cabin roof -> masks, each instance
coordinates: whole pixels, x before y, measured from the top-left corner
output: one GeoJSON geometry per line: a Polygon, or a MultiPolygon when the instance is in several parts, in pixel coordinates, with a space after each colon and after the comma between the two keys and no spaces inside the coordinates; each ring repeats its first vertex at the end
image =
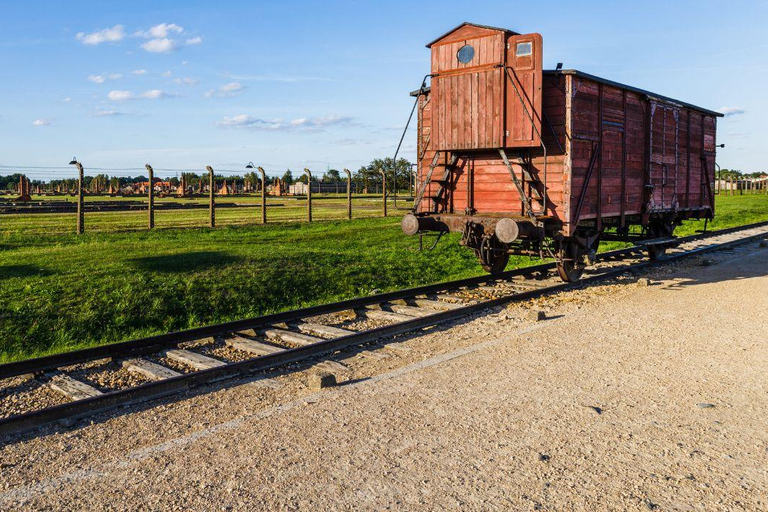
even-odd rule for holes
{"type": "Polygon", "coordinates": [[[434,44],[452,33],[465,26],[471,26],[476,27],[508,33],[512,35],[518,35],[518,33],[508,29],[485,25],[467,22],[464,22],[459,25],[448,31],[426,45],[427,48],[429,48],[434,44]]]}

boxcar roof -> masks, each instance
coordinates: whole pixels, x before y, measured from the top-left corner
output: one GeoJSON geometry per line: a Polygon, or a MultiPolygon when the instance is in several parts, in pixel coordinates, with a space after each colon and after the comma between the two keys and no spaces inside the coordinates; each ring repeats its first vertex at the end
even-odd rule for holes
{"type": "Polygon", "coordinates": [[[514,35],[518,35],[518,33],[508,29],[485,25],[467,22],[464,22],[459,25],[448,31],[426,45],[427,48],[429,48],[434,44],[452,33],[465,26],[471,26],[476,27],[508,33],[514,35]]]}
{"type": "MultiPolygon", "coordinates": [[[[724,114],[679,100],[658,94],[642,89],[606,79],[577,70],[573,69],[565,70],[546,70],[542,72],[545,74],[556,74],[571,75],[588,79],[601,83],[635,92],[646,96],[651,99],[677,104],[684,107],[718,117],[723,117],[724,114]]],[[[411,92],[410,95],[414,97],[420,94],[420,88],[411,92]]],[[[429,92],[431,88],[426,86],[423,92],[429,92]]]]}
{"type": "Polygon", "coordinates": [[[632,91],[646,96],[651,99],[672,103],[705,113],[723,118],[724,114],[669,97],[658,94],[642,89],[617,82],[586,73],[575,69],[567,69],[565,70],[545,70],[544,74],[558,74],[571,75],[584,78],[608,85],[632,91]]]}

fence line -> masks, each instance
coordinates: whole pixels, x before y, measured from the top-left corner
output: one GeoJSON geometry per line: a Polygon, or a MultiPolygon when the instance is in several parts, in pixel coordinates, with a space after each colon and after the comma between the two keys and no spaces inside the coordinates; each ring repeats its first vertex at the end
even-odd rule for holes
{"type": "Polygon", "coordinates": [[[716,179],[715,184],[715,193],[729,196],[749,194],[768,194],[768,177],[760,178],[740,178],[729,177],[725,178],[716,179]]]}
{"type": "MultiPolygon", "coordinates": [[[[208,175],[207,186],[200,182],[194,187],[188,185],[183,174],[179,187],[171,187],[169,182],[160,182],[159,187],[155,181],[154,168],[149,164],[144,165],[148,175],[148,182],[135,183],[128,190],[138,190],[138,194],[118,194],[110,184],[107,194],[112,197],[121,195],[121,199],[85,202],[84,170],[81,163],[73,159],[72,164],[78,169],[77,187],[57,187],[56,194],[77,195],[77,223],[76,234],[85,233],[86,204],[89,211],[114,212],[145,210],[147,214],[146,229],[154,229],[157,206],[155,202],[156,192],[160,191],[160,197],[174,196],[178,199],[201,197],[207,191],[208,199],[208,227],[216,228],[217,196],[239,196],[246,199],[245,185],[241,190],[235,183],[230,189],[226,179],[216,179],[214,168],[207,166],[208,175]],[[132,196],[142,202],[129,201],[132,196]],[[141,205],[146,201],[146,206],[141,205]]],[[[353,188],[360,190],[353,181],[349,169],[344,169],[347,179],[343,189],[337,184],[313,183],[310,169],[304,169],[308,182],[293,190],[305,193],[291,197],[284,195],[287,191],[278,178],[272,188],[271,199],[306,197],[306,222],[314,222],[314,196],[316,188],[321,194],[346,193],[345,219],[353,219],[353,199],[372,199],[371,194],[361,198],[353,196],[353,188]]],[[[19,214],[16,218],[42,213],[64,214],[71,210],[71,202],[28,204],[32,197],[23,195],[29,187],[29,180],[22,175],[20,187],[22,196],[17,199],[18,204],[0,204],[0,213],[19,214]]],[[[226,202],[217,206],[229,210],[241,207],[260,207],[262,224],[267,223],[267,180],[263,169],[258,167],[261,177],[261,187],[249,187],[255,192],[260,188],[261,202],[253,204],[226,202]]],[[[387,200],[393,200],[387,192],[386,175],[382,170],[382,182],[375,187],[374,202],[382,201],[382,216],[388,217],[387,200]]],[[[199,209],[204,206],[198,202],[188,203],[172,201],[160,203],[160,210],[199,209]]],[[[327,212],[337,206],[344,207],[331,202],[333,198],[321,197],[327,208],[320,208],[327,212]]],[[[55,218],[40,218],[43,222],[30,222],[36,229],[55,218]]],[[[95,193],[87,193],[92,196],[101,194],[104,184],[97,184],[95,193]]],[[[292,210],[290,206],[272,203],[272,207],[286,207],[281,213],[292,210]]],[[[372,212],[375,205],[363,207],[361,211],[372,212]]],[[[107,218],[102,216],[97,224],[103,225],[107,218]]],[[[338,220],[335,215],[327,215],[334,220],[338,220]]],[[[286,215],[281,215],[281,220],[285,220],[286,215]]],[[[363,215],[360,217],[370,217],[374,215],[363,215]]]]}

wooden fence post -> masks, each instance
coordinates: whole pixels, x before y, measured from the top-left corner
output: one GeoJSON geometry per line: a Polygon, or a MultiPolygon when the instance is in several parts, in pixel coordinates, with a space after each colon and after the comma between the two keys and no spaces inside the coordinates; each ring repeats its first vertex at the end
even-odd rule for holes
{"type": "Polygon", "coordinates": [[[266,203],[267,199],[266,186],[266,176],[265,172],[263,168],[259,166],[258,169],[261,175],[261,185],[262,191],[261,198],[262,196],[261,215],[261,223],[266,225],[267,221],[267,214],[266,203]]]}
{"type": "Polygon", "coordinates": [[[387,217],[388,214],[387,209],[386,184],[386,176],[385,171],[380,169],[379,171],[382,177],[382,188],[383,210],[383,217],[387,217]]]}
{"type": "Polygon", "coordinates": [[[215,226],[215,191],[214,172],[211,166],[206,167],[209,173],[209,226],[214,229],[215,226]]]}
{"type": "Polygon", "coordinates": [[[351,178],[351,172],[345,168],[344,171],[347,176],[347,202],[348,210],[347,214],[348,219],[352,220],[352,202],[351,183],[352,179],[351,178]]]}
{"type": "Polygon", "coordinates": [[[305,172],[308,178],[307,187],[307,221],[312,223],[312,203],[311,182],[312,178],[310,170],[308,168],[304,168],[304,172],[305,172]]]}
{"type": "Polygon", "coordinates": [[[148,195],[148,229],[154,229],[154,187],[153,182],[154,178],[153,169],[149,164],[145,164],[145,168],[147,169],[148,173],[149,184],[148,195]]]}

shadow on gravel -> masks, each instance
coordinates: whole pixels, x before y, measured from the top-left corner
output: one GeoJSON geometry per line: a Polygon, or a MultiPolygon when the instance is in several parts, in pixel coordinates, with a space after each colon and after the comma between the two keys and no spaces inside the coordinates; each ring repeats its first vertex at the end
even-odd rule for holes
{"type": "Polygon", "coordinates": [[[240,262],[243,259],[225,252],[213,251],[202,251],[200,252],[194,252],[138,258],[131,260],[132,264],[141,270],[172,273],[198,271],[240,262]]]}

